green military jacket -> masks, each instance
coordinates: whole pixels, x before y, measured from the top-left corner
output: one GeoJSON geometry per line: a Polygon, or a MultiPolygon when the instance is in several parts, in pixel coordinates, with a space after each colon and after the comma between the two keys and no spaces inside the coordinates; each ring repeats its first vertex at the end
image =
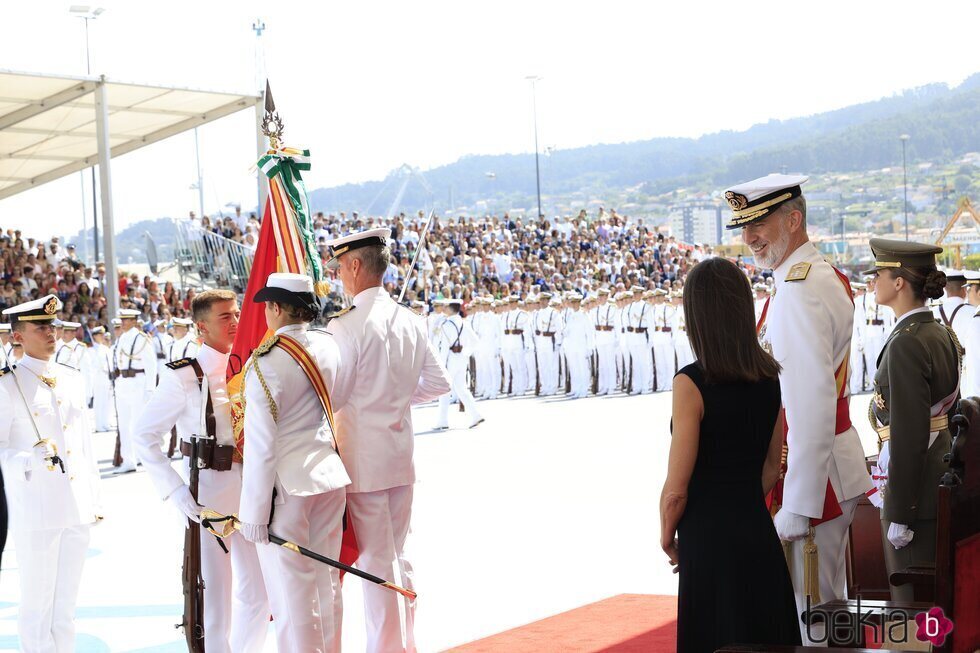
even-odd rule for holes
{"type": "Polygon", "coordinates": [[[953,334],[935,319],[931,312],[920,312],[905,317],[895,326],[878,359],[871,410],[881,424],[890,427],[890,453],[881,519],[889,522],[911,525],[917,520],[935,519],[938,485],[947,466],[942,457],[950,451],[951,437],[948,428],[941,431],[930,448],[929,443],[931,407],[951,395],[959,386],[961,349],[953,334]]]}

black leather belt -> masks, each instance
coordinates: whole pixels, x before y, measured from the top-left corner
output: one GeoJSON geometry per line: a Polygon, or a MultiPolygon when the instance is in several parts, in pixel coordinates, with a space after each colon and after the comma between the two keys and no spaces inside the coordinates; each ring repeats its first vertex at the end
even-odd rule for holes
{"type": "MultiPolygon", "coordinates": [[[[200,469],[210,469],[214,471],[227,471],[232,469],[232,463],[235,447],[230,445],[221,445],[215,444],[213,440],[207,439],[203,439],[199,441],[198,450],[198,456],[201,463],[200,469]]],[[[191,443],[182,439],[180,446],[180,452],[186,457],[191,457],[191,443]]]]}
{"type": "Polygon", "coordinates": [[[144,370],[138,369],[128,369],[126,370],[119,370],[119,375],[123,378],[132,378],[140,374],[144,374],[144,370]]]}

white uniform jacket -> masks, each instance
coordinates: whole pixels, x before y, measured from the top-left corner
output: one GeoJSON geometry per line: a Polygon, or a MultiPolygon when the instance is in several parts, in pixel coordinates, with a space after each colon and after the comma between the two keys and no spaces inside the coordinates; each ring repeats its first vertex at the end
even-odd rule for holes
{"type": "MultiPolygon", "coordinates": [[[[310,496],[349,486],[350,478],[334,446],[334,438],[317,394],[306,375],[291,356],[279,347],[272,347],[266,354],[249,358],[244,383],[245,400],[243,474],[240,517],[244,523],[269,524],[273,488],[293,496],[310,496]]],[[[318,364],[329,394],[333,396],[340,359],[335,342],[321,331],[308,331],[305,323],[280,328],[276,333],[290,336],[304,346],[318,364]]]]}
{"type": "MultiPolygon", "coordinates": [[[[160,447],[174,425],[181,439],[190,442],[193,435],[206,435],[203,410],[204,390],[210,391],[215,418],[215,437],[217,444],[234,446],[229,400],[225,381],[228,356],[203,344],[197,358],[205,377],[200,386],[194,368],[190,363],[174,369],[164,365],[160,377],[160,382],[136,422],[133,435],[138,457],[144,464],[161,499],[165,499],[186,482],[175,470],[160,447]]],[[[227,472],[202,473],[199,480],[198,503],[224,514],[237,513],[239,495],[221,491],[221,474],[237,473],[231,470],[227,472]]]]}
{"type": "Polygon", "coordinates": [[[6,370],[0,378],[0,453],[11,528],[24,531],[68,528],[93,523],[101,512],[99,490],[100,477],[91,439],[93,430],[86,406],[84,382],[79,372],[67,366],[39,360],[25,355],[12,371],[6,370]],[[52,472],[43,465],[36,465],[32,451],[37,440],[31,417],[42,435],[54,443],[65,466],[65,474],[57,467],[52,472]],[[56,378],[56,387],[50,388],[37,377],[41,375],[56,378]],[[15,384],[15,377],[26,400],[27,406],[15,384]]]}
{"type": "Polygon", "coordinates": [[[449,378],[428,340],[424,322],[414,313],[398,304],[379,286],[363,291],[353,298],[353,309],[330,321],[327,327],[340,349],[340,363],[332,393],[337,422],[337,439],[340,453],[351,479],[350,492],[372,492],[415,483],[416,478],[413,459],[414,445],[411,405],[432,400],[451,390],[449,378]]]}
{"type": "MultiPolygon", "coordinates": [[[[819,519],[823,515],[828,478],[839,502],[856,497],[871,489],[872,484],[866,468],[863,447],[853,426],[839,434],[835,433],[838,393],[835,381],[835,372],[850,353],[854,309],[847,289],[830,264],[825,262],[815,247],[807,241],[795,251],[774,272],[776,291],[768,309],[764,338],[769,341],[773,355],[782,367],[780,383],[788,430],[788,461],[783,490],[783,508],[797,514],[819,519]],[[787,281],[787,276],[797,264],[810,266],[803,280],[787,281]]],[[[850,394],[846,383],[843,389],[844,397],[850,394]]]]}
{"type": "Polygon", "coordinates": [[[116,369],[122,372],[129,370],[143,370],[144,373],[133,378],[142,378],[144,392],[150,394],[156,386],[157,372],[157,358],[153,342],[149,336],[133,326],[121,335],[115,349],[115,357],[116,369]]]}

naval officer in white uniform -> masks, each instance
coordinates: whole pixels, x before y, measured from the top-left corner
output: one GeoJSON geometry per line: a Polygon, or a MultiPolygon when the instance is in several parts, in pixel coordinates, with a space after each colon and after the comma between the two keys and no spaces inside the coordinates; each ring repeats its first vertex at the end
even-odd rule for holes
{"type": "Polygon", "coordinates": [[[336,343],[324,332],[308,330],[309,323],[320,314],[310,276],[275,272],[252,300],[265,303],[265,319],[274,336],[258,347],[246,363],[243,394],[245,398],[244,458],[240,516],[243,537],[256,545],[276,628],[279,653],[328,653],[340,650],[341,593],[339,571],[269,542],[269,532],[335,560],[340,558],[346,486],[351,482],[337,451],[330,415],[322,408],[332,400],[321,396],[299,363],[280,343],[291,343],[319,375],[327,394],[332,396],[339,363],[336,343]]]}
{"type": "Polygon", "coordinates": [[[814,525],[819,557],[819,590],[822,601],[845,598],[845,551],[847,534],[859,497],[872,489],[860,440],[850,421],[848,409],[849,386],[847,378],[854,309],[849,282],[824,260],[808,238],[806,228],[806,205],[801,188],[807,176],[774,174],[727,189],[725,196],[735,214],[727,228],[742,230],[742,238],[761,267],[773,270],[777,288],[768,309],[761,337],[782,367],[780,383],[787,428],[788,460],[774,525],[781,540],[794,542],[790,568],[800,612],[806,608],[803,581],[803,546],[810,527],[814,525]]]}
{"type": "MultiPolygon", "coordinates": [[[[338,447],[352,481],[348,489],[348,515],[361,552],[355,565],[367,572],[387,578],[408,589],[414,588],[412,565],[403,552],[410,525],[415,474],[413,454],[415,444],[410,405],[435,399],[450,390],[450,380],[427,338],[425,323],[408,309],[397,305],[381,285],[390,255],[387,240],[391,230],[380,228],[352,234],[330,242],[333,257],[327,265],[337,270],[346,294],[353,297],[350,308],[327,325],[340,349],[341,363],[332,393],[337,411],[338,447]],[[390,578],[394,566],[398,578],[390,578]]],[[[368,653],[415,652],[414,603],[380,587],[364,585],[368,653]]]]}
{"type": "Polygon", "coordinates": [[[9,527],[15,541],[20,581],[18,624],[20,649],[26,653],[69,652],[74,650],[74,612],[92,525],[100,519],[98,463],[91,442],[93,430],[87,411],[84,381],[78,371],[54,362],[55,340],[52,323],[62,304],[54,294],[2,311],[12,324],[13,336],[25,352],[14,368],[5,367],[0,372],[0,457],[9,512],[9,527]]]}
{"type": "MultiPolygon", "coordinates": [[[[196,357],[184,357],[170,362],[161,370],[160,383],[135,423],[133,435],[137,455],[148,472],[159,496],[189,519],[200,522],[200,507],[205,506],[225,515],[238,513],[242,481],[242,464],[236,457],[230,405],[226,384],[226,370],[240,315],[236,294],[229,290],[211,289],[194,296],[192,311],[205,340],[196,357]],[[204,438],[199,449],[202,462],[196,503],[186,482],[172,466],[160,444],[175,425],[181,440],[180,449],[189,463],[192,437],[204,438]],[[213,421],[206,418],[205,406],[210,406],[213,421]]],[[[266,638],[269,609],[255,546],[237,533],[223,539],[227,554],[211,534],[201,529],[201,571],[204,582],[204,643],[208,653],[248,653],[261,651],[266,638]]]]}
{"type": "MultiPolygon", "coordinates": [[[[477,407],[476,402],[466,383],[466,374],[471,353],[476,350],[478,339],[476,334],[467,322],[460,316],[461,308],[461,299],[450,299],[448,305],[448,316],[441,323],[436,333],[436,348],[440,353],[440,360],[444,362],[451,379],[452,390],[463,405],[469,418],[468,428],[472,428],[484,421],[477,407]]],[[[436,429],[440,430],[449,429],[449,416],[450,396],[447,392],[439,398],[439,411],[436,429]]]]}
{"type": "Polygon", "coordinates": [[[123,462],[117,473],[124,473],[136,470],[137,461],[132,433],[137,418],[156,386],[157,372],[157,357],[153,342],[150,337],[139,329],[138,323],[139,311],[132,309],[119,309],[119,315],[121,322],[122,332],[115,348],[116,382],[116,403],[119,437],[123,462]]]}

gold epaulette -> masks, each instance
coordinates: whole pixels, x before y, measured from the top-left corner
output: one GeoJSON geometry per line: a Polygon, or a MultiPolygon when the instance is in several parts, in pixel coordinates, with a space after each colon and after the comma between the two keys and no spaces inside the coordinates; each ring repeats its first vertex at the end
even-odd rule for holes
{"type": "Polygon", "coordinates": [[[275,346],[279,339],[278,335],[273,335],[272,337],[264,341],[254,350],[252,355],[259,357],[265,355],[275,346]]]}
{"type": "Polygon", "coordinates": [[[355,307],[353,305],[336,312],[329,315],[325,318],[328,322],[333,319],[340,317],[352,311],[355,307]]]}
{"type": "Polygon", "coordinates": [[[170,362],[165,364],[169,369],[175,370],[191,365],[195,358],[191,357],[187,357],[170,362]]]}
{"type": "Polygon", "coordinates": [[[806,279],[813,264],[804,261],[796,264],[791,267],[785,279],[786,282],[801,281],[806,279]]]}

